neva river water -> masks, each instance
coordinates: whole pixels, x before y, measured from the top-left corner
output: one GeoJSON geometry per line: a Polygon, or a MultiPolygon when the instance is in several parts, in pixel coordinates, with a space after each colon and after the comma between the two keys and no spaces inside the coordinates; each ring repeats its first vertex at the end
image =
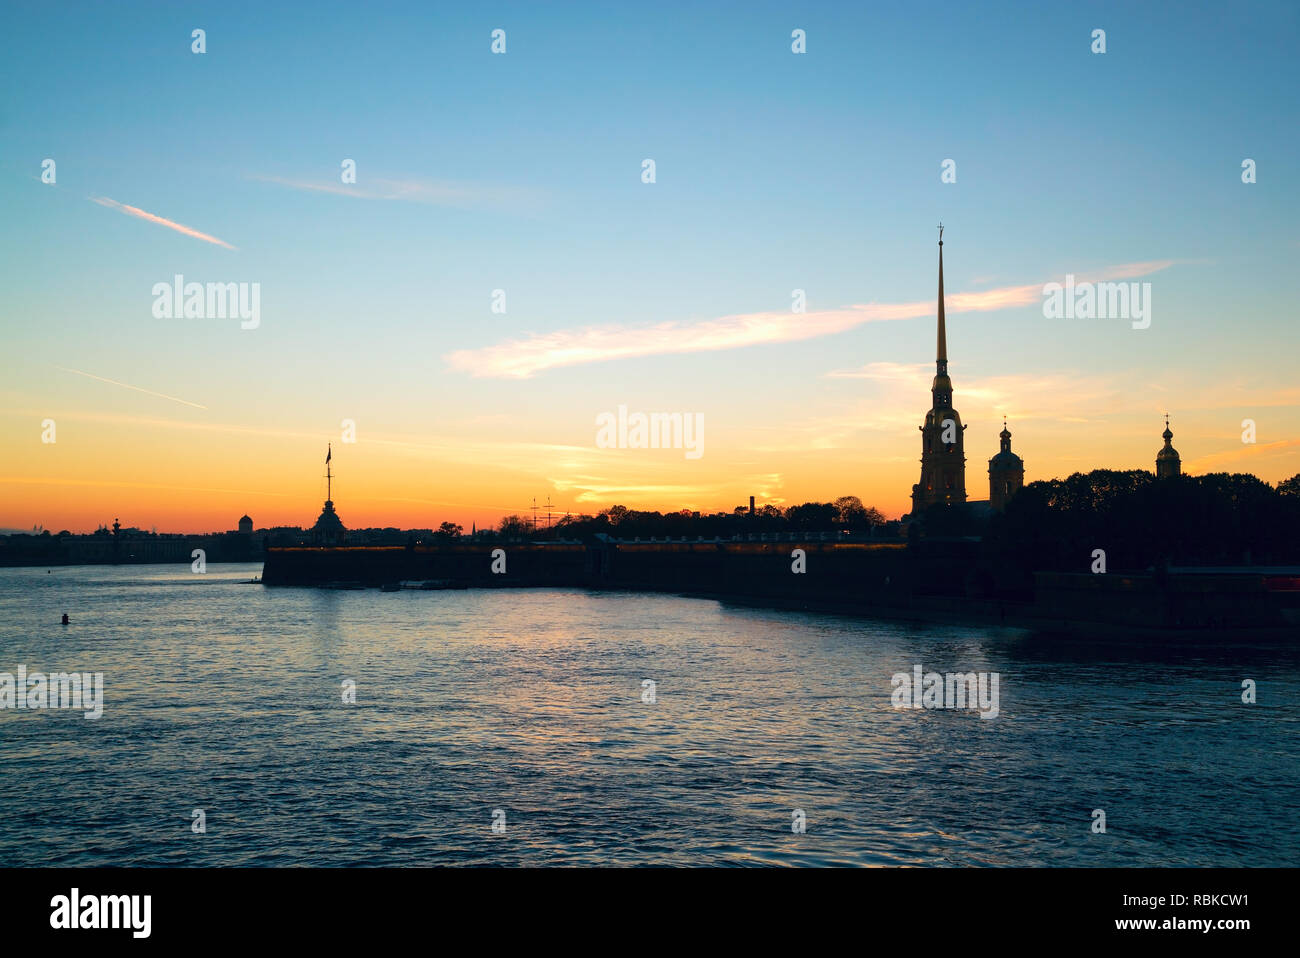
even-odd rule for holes
{"type": "Polygon", "coordinates": [[[204,576],[181,565],[0,570],[0,671],[102,671],[105,712],[97,721],[72,711],[0,710],[0,862],[9,865],[921,865],[1300,865],[1300,657],[1295,644],[1160,647],[1064,642],[1007,630],[902,624],[754,609],[674,596],[546,590],[381,593],[278,589],[246,584],[260,566],[211,566],[204,576]],[[927,670],[999,673],[1000,715],[988,721],[972,711],[900,710],[891,707],[891,676],[920,664],[927,670]],[[1258,704],[1241,703],[1242,679],[1257,682],[1258,704]],[[1106,811],[1106,834],[1092,833],[1094,808],[1106,811]],[[193,810],[205,811],[206,834],[191,831],[193,810]],[[356,682],[356,705],[341,701],[346,678],[356,682]],[[806,834],[791,832],[794,809],[806,815],[806,834]],[[645,679],[655,681],[655,703],[642,702],[645,679]],[[505,834],[492,832],[495,809],[504,811],[505,834]]]}

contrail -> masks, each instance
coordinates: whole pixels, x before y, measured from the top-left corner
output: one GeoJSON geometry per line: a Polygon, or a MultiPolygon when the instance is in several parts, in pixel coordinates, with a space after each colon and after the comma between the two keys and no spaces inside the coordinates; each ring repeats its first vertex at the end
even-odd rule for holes
{"type": "Polygon", "coordinates": [[[54,368],[86,377],[102,382],[141,392],[153,396],[166,399],[199,409],[207,409],[208,407],[180,398],[171,396],[132,385],[112,380],[82,371],[59,366],[55,366],[54,368]]]}
{"type": "Polygon", "coordinates": [[[238,249],[220,239],[186,226],[129,205],[123,204],[106,197],[88,197],[94,202],[107,207],[166,227],[186,235],[233,250],[238,249]]]}

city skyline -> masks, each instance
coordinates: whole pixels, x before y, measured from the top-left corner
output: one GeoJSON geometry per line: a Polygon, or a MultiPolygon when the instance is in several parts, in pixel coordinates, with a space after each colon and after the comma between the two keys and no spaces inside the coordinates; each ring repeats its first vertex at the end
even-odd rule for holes
{"type": "MultiPolygon", "coordinates": [[[[321,908],[363,917],[359,939],[422,926],[441,869],[551,870],[599,882],[598,869],[867,869],[893,922],[927,921],[936,900],[962,902],[948,927],[1009,926],[1009,942],[1176,932],[1235,940],[1274,925],[1270,876],[1300,862],[1300,819],[1285,815],[1300,764],[1300,387],[1294,382],[1295,264],[1300,258],[1300,4],[1283,0],[854,4],[836,0],[724,3],[280,4],[69,1],[56,9],[13,6],[0,35],[0,308],[0,768],[0,850],[14,890],[4,917],[20,936],[174,940],[339,934],[321,908]],[[897,870],[932,871],[941,888],[896,887],[897,870]]],[[[592,906],[627,927],[627,895],[592,906]]],[[[552,919],[573,897],[530,895],[552,919]]]]}
{"type": "Polygon", "coordinates": [[[549,496],[558,512],[594,513],[605,507],[726,512],[754,497],[779,506],[855,495],[893,519],[908,511],[934,360],[934,224],[946,223],[947,336],[973,499],[985,498],[984,468],[1007,416],[1028,483],[1098,468],[1152,470],[1168,412],[1186,473],[1249,472],[1273,484],[1300,472],[1300,392],[1289,379],[1296,161],[1295,72],[1286,44],[1295,11],[1263,3],[1238,20],[1218,12],[1186,19],[1174,7],[986,14],[947,5],[936,26],[899,13],[758,8],[743,21],[700,10],[685,33],[675,13],[593,10],[553,24],[538,10],[429,15],[410,5],[368,15],[370,44],[282,12],[159,11],[137,22],[88,6],[56,34],[21,9],[0,44],[5,78],[43,77],[0,126],[6,347],[0,360],[0,528],[91,531],[104,521],[174,533],[226,528],[246,513],[260,526],[310,526],[324,497],[323,448],[334,443],[338,510],[349,528],[492,524],[549,496]],[[1148,327],[1122,319],[1049,318],[1043,286],[1077,281],[1150,282],[1148,327]],[[600,448],[597,418],[620,409],[702,416],[704,450],[600,448]],[[159,318],[155,289],[183,282],[258,284],[261,315],[250,329],[237,318],[159,318]],[[191,52],[191,29],[205,29],[206,52],[191,52]],[[792,30],[806,30],[807,53],[791,51],[792,30]],[[1091,52],[1093,29],[1106,29],[1106,53],[1091,52]],[[491,52],[496,28],[506,30],[506,53],[491,52]],[[1197,71],[1169,69],[1189,56],[1202,59],[1197,71]],[[41,182],[46,158],[58,164],[55,182],[41,182]],[[655,183],[643,182],[643,160],[655,160],[655,183]],[[993,109],[1014,90],[1017,111],[993,109]]]}

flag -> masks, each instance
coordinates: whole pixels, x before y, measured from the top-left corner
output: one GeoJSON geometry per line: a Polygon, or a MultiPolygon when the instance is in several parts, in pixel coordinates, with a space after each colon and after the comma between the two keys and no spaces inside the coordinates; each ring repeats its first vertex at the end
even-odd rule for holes
{"type": "Polygon", "coordinates": [[[332,447],[327,447],[327,453],[326,464],[329,464],[332,454],[332,447]]]}

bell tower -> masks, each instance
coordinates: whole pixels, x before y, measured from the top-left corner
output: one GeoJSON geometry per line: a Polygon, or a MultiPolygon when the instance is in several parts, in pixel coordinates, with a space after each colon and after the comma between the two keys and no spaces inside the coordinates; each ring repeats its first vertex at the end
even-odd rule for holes
{"type": "Polygon", "coordinates": [[[1173,434],[1169,427],[1169,417],[1166,413],[1166,427],[1162,435],[1164,446],[1156,455],[1156,478],[1171,478],[1181,474],[1181,461],[1177,450],[1173,448],[1171,442],[1173,434]]]}
{"type": "Polygon", "coordinates": [[[990,505],[994,510],[1002,511],[1011,497],[1023,486],[1024,470],[1023,460],[1011,450],[1011,435],[1004,418],[1004,427],[999,435],[1001,446],[999,453],[989,460],[990,505]]]}

